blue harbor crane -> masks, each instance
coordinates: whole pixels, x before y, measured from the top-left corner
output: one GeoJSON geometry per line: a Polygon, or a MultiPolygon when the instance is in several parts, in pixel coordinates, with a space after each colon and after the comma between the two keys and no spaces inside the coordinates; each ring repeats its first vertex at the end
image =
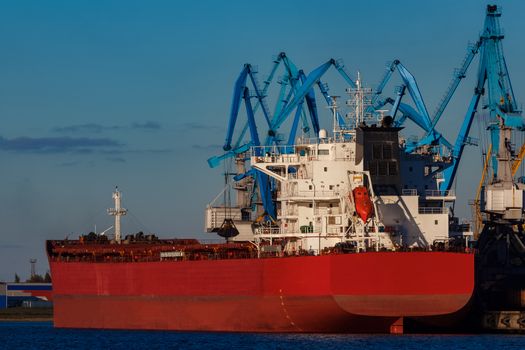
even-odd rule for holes
{"type": "MultiPolygon", "coordinates": [[[[470,119],[481,108],[485,109],[490,116],[487,125],[490,135],[490,141],[474,206],[476,210],[476,234],[481,228],[476,245],[477,251],[475,263],[480,314],[486,319],[488,315],[497,314],[501,320],[508,320],[507,330],[518,330],[523,319],[522,305],[516,296],[520,296],[525,287],[525,213],[524,209],[525,185],[522,181],[517,181],[514,177],[525,154],[525,143],[521,148],[518,155],[515,154],[512,143],[512,137],[524,131],[525,125],[521,112],[515,97],[503,51],[502,41],[504,37],[500,27],[501,8],[496,5],[487,5],[483,30],[480,36],[480,50],[477,82],[467,114],[466,119],[470,119]],[[479,107],[481,96],[485,97],[479,107]]],[[[468,128],[463,132],[468,133],[468,128]]]]}
{"type": "MultiPolygon", "coordinates": [[[[488,5],[483,31],[477,43],[471,47],[471,54],[468,54],[465,60],[465,70],[459,71],[458,76],[464,75],[475,54],[480,53],[476,85],[467,112],[460,129],[458,139],[453,149],[453,165],[443,171],[444,181],[441,185],[442,190],[447,190],[451,188],[454,179],[458,168],[458,164],[463,152],[472,122],[477,111],[481,96],[487,95],[487,103],[483,108],[489,110],[491,122],[489,126],[491,141],[492,157],[491,165],[494,178],[498,179],[498,164],[497,157],[500,145],[500,132],[502,128],[510,128],[523,131],[525,125],[516,101],[503,52],[502,41],[504,37],[501,31],[499,20],[501,12],[497,5],[488,5]]],[[[441,116],[437,113],[436,117],[441,116]]]]}

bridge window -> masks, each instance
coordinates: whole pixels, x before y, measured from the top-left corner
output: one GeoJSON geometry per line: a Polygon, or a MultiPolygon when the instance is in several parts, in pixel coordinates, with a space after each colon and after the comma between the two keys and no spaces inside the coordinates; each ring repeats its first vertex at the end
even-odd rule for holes
{"type": "Polygon", "coordinates": [[[381,144],[373,144],[372,154],[372,158],[376,160],[382,159],[382,148],[381,144]]]}
{"type": "Polygon", "coordinates": [[[388,171],[389,175],[396,175],[398,174],[397,167],[397,162],[393,161],[389,161],[391,162],[388,162],[388,171]]]}
{"type": "Polygon", "coordinates": [[[387,163],[389,162],[381,161],[379,163],[379,167],[378,171],[379,175],[387,175],[387,163]]]}
{"type": "Polygon", "coordinates": [[[378,171],[377,170],[377,162],[375,161],[372,161],[368,162],[368,169],[370,173],[370,175],[377,175],[378,171]]]}
{"type": "Polygon", "coordinates": [[[383,155],[382,153],[383,159],[392,159],[392,145],[387,143],[385,144],[383,144],[383,155]]]}

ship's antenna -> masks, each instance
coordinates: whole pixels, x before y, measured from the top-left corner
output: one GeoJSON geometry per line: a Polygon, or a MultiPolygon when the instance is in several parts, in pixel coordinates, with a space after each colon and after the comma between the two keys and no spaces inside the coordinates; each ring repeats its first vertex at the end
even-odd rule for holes
{"type": "Polygon", "coordinates": [[[118,243],[122,242],[121,241],[120,218],[120,217],[126,215],[127,213],[127,209],[121,208],[121,194],[118,190],[118,186],[116,186],[115,191],[113,194],[112,199],[113,197],[115,203],[115,207],[113,208],[109,208],[108,210],[108,214],[114,216],[115,218],[115,222],[114,226],[115,230],[115,241],[118,243]]]}
{"type": "Polygon", "coordinates": [[[363,92],[361,88],[361,84],[360,73],[358,70],[358,77],[356,83],[356,96],[355,94],[356,106],[355,112],[356,114],[356,129],[362,123],[363,119],[363,92]]]}

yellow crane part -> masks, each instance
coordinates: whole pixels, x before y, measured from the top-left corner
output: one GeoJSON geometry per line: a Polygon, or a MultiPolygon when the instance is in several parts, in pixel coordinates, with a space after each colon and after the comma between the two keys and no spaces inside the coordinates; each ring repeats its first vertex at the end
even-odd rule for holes
{"type": "Polygon", "coordinates": [[[481,230],[482,222],[482,218],[480,206],[480,199],[482,187],[484,182],[488,167],[491,155],[492,148],[492,144],[490,144],[487,152],[480,181],[477,189],[476,196],[474,201],[475,219],[475,236],[478,236],[481,230]]]}
{"type": "Polygon", "coordinates": [[[519,168],[523,159],[525,156],[525,142],[521,147],[516,159],[515,160],[513,163],[511,168],[512,172],[512,176],[514,176],[519,168]]]}
{"type": "Polygon", "coordinates": [[[481,191],[488,168],[488,162],[489,164],[492,148],[492,144],[490,144],[486,155],[485,161],[483,165],[483,169],[481,177],[477,190],[475,200],[479,202],[481,193],[481,191]]]}

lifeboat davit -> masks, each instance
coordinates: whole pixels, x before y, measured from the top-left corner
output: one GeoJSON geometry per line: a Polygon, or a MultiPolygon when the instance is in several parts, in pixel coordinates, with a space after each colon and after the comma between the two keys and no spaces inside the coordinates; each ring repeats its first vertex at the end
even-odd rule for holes
{"type": "Polygon", "coordinates": [[[354,198],[356,211],[360,218],[365,222],[374,214],[374,209],[373,204],[370,198],[367,188],[363,186],[359,186],[354,188],[352,192],[354,198]]]}

